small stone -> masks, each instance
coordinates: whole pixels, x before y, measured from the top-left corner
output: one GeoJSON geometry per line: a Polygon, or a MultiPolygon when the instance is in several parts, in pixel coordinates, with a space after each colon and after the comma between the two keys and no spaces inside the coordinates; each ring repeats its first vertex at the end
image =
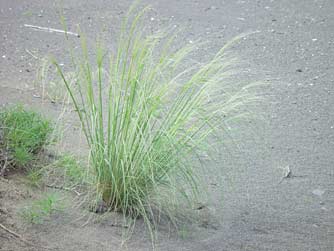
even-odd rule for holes
{"type": "Polygon", "coordinates": [[[201,210],[207,207],[205,206],[207,205],[205,205],[201,203],[197,203],[197,204],[194,209],[197,210],[201,210]]]}
{"type": "Polygon", "coordinates": [[[325,192],[324,190],[317,188],[319,189],[314,189],[312,192],[313,194],[319,196],[319,197],[323,195],[325,192]]]}
{"type": "Polygon", "coordinates": [[[219,9],[215,6],[211,6],[207,8],[206,7],[205,11],[214,10],[219,9]]]}
{"type": "Polygon", "coordinates": [[[302,69],[297,69],[296,72],[303,72],[302,69]]]}

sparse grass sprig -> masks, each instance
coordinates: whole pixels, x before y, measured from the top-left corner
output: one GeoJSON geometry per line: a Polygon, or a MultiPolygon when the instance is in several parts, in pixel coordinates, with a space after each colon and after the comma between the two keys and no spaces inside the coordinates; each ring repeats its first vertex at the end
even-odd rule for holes
{"type": "Polygon", "coordinates": [[[85,169],[83,168],[83,164],[74,156],[68,154],[64,154],[49,164],[40,169],[39,172],[43,177],[43,181],[47,186],[52,187],[61,187],[67,190],[73,190],[84,185],[86,181],[85,177],[86,177],[85,169]]]}
{"type": "Polygon", "coordinates": [[[42,198],[33,202],[29,205],[23,208],[20,212],[21,217],[26,221],[29,223],[36,224],[40,224],[49,217],[51,216],[51,214],[58,210],[58,211],[63,209],[62,208],[60,204],[60,199],[58,195],[53,193],[53,194],[49,193],[51,194],[47,194],[42,198]]]}

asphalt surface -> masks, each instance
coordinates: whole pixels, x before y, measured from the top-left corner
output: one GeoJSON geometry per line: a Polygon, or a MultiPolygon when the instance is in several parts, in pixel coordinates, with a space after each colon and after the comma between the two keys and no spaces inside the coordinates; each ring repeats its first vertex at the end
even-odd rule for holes
{"type": "MultiPolygon", "coordinates": [[[[198,52],[199,58],[212,54],[236,35],[247,32],[255,33],[235,44],[234,49],[246,64],[241,77],[244,81],[258,80],[268,84],[262,93],[265,100],[259,108],[263,120],[253,121],[247,126],[238,127],[231,133],[239,148],[233,147],[230,153],[226,148],[221,148],[222,160],[215,164],[225,184],[222,188],[224,196],[216,200],[222,222],[219,226],[196,232],[192,237],[177,241],[161,236],[160,250],[334,250],[334,40],[334,1],[328,0],[269,0],[203,1],[189,0],[145,1],[141,4],[152,4],[153,9],[147,18],[148,25],[153,29],[166,26],[185,28],[178,40],[187,43],[199,39],[210,42],[206,48],[198,52]],[[290,177],[283,179],[286,169],[291,171],[290,177]]],[[[63,48],[63,37],[58,34],[32,30],[23,25],[28,24],[60,28],[59,21],[53,1],[12,1],[0,0],[0,104],[21,101],[38,108],[38,100],[34,99],[33,82],[38,61],[35,57],[51,54],[67,63],[63,48]]],[[[70,30],[75,30],[78,23],[93,41],[99,32],[108,41],[112,41],[120,19],[130,5],[131,1],[88,1],[70,0],[63,3],[64,13],[70,30]]],[[[147,250],[147,241],[135,237],[129,246],[130,250],[147,250]]],[[[46,109],[57,109],[50,105],[46,109]]]]}

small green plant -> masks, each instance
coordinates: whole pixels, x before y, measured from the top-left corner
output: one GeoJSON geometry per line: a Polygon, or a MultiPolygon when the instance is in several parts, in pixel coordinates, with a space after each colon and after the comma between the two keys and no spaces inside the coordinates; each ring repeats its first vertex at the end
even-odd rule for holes
{"type": "Polygon", "coordinates": [[[24,220],[30,223],[36,224],[40,224],[41,223],[46,219],[54,212],[62,209],[59,205],[59,199],[57,195],[55,194],[48,194],[43,198],[35,201],[30,205],[22,209],[20,213],[24,220]]]}
{"type": "Polygon", "coordinates": [[[0,111],[0,167],[1,165],[0,175],[4,175],[6,168],[10,166],[14,167],[17,166],[24,167],[28,165],[42,149],[45,144],[47,144],[52,128],[49,121],[43,118],[38,114],[34,112],[25,110],[22,106],[14,106],[16,107],[5,108],[0,111]]]}
{"type": "Polygon", "coordinates": [[[74,188],[80,186],[84,183],[85,172],[80,161],[73,156],[68,154],[65,154],[53,162],[46,166],[42,168],[40,172],[43,173],[43,181],[49,185],[51,184],[58,187],[63,187],[69,189],[74,188]]]}
{"type": "Polygon", "coordinates": [[[64,176],[68,183],[77,184],[81,183],[83,180],[84,175],[84,171],[79,161],[74,157],[70,155],[64,155],[63,157],[56,161],[55,166],[64,171],[64,176]]]}
{"type": "Polygon", "coordinates": [[[178,234],[181,239],[185,239],[189,238],[190,235],[191,237],[191,233],[189,229],[185,227],[182,227],[178,229],[178,234]]]}
{"type": "Polygon", "coordinates": [[[195,63],[187,68],[189,55],[196,50],[197,45],[189,44],[177,49],[172,49],[175,36],[164,33],[145,35],[141,22],[146,9],[135,15],[131,22],[133,7],[123,21],[116,54],[108,53],[99,41],[96,53],[96,68],[91,62],[85,40],[82,34],[82,56],[75,58],[71,49],[76,76],[76,85],[72,85],[56,61],[54,62],[71,98],[80,121],[90,149],[90,173],[93,178],[93,186],[97,194],[97,198],[102,200],[110,210],[120,211],[135,218],[139,216],[143,217],[150,230],[154,219],[153,212],[157,211],[169,214],[165,200],[158,199],[162,193],[168,194],[165,198],[173,203],[182,198],[191,203],[202,190],[197,178],[198,156],[212,151],[207,137],[225,132],[224,124],[240,113],[239,108],[258,100],[251,92],[251,85],[242,87],[229,81],[235,60],[227,51],[229,44],[225,46],[207,63],[195,63]]]}
{"type": "Polygon", "coordinates": [[[37,187],[39,187],[41,183],[43,175],[42,174],[42,170],[39,168],[34,167],[34,168],[29,169],[26,176],[30,185],[37,187]]]}
{"type": "Polygon", "coordinates": [[[84,169],[82,163],[78,159],[71,155],[67,154],[58,157],[54,160],[48,163],[46,163],[42,166],[38,165],[28,168],[26,177],[28,184],[35,187],[39,187],[46,186],[51,188],[65,190],[70,191],[74,191],[78,195],[80,194],[77,190],[85,187],[85,184],[87,180],[84,169]]]}

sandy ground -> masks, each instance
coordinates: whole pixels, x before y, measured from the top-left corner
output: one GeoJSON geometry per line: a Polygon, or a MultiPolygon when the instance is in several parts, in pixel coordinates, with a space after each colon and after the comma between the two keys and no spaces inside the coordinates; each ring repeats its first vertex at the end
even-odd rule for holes
{"type": "MultiPolygon", "coordinates": [[[[160,231],[158,249],[165,250],[334,250],[334,71],[333,67],[334,49],[334,2],[330,0],[280,0],[243,0],[229,1],[215,0],[153,1],[145,0],[143,4],[151,3],[154,9],[149,14],[147,22],[151,28],[180,26],[185,28],[179,40],[187,43],[199,39],[209,41],[209,46],[199,52],[199,57],[215,53],[226,41],[243,32],[257,32],[235,45],[234,49],[246,62],[242,80],[255,79],[270,83],[265,92],[266,104],[262,106],[264,121],[253,122],[246,127],[237,127],[233,135],[238,147],[229,147],[229,152],[222,148],[222,160],[212,164],[223,174],[220,178],[224,181],[223,197],[217,197],[214,204],[208,207],[217,209],[215,217],[222,219],[221,224],[196,225],[194,230],[180,238],[166,230],[160,231]],[[292,177],[281,181],[287,165],[292,172],[292,177]]],[[[31,0],[0,0],[0,105],[19,101],[42,111],[52,117],[61,109],[57,104],[45,102],[41,105],[41,100],[37,98],[33,83],[39,61],[36,57],[53,54],[66,66],[67,58],[64,49],[62,35],[36,31],[23,26],[27,24],[60,28],[53,1],[31,0]]],[[[0,180],[0,221],[10,227],[35,244],[35,248],[23,243],[0,229],[0,250],[45,250],[45,246],[59,250],[120,250],[120,230],[110,225],[110,221],[82,226],[82,222],[75,221],[78,212],[71,209],[38,227],[23,226],[15,216],[15,211],[19,204],[36,196],[38,192],[32,192],[16,177],[8,181],[0,180]]],[[[97,33],[101,34],[112,46],[113,36],[120,19],[130,5],[130,1],[95,0],[91,1],[69,0],[64,3],[64,15],[71,31],[79,24],[87,32],[88,38],[94,40],[97,33]]],[[[129,250],[151,250],[151,245],[148,237],[143,234],[139,223],[133,237],[122,249],[129,250]]]]}

